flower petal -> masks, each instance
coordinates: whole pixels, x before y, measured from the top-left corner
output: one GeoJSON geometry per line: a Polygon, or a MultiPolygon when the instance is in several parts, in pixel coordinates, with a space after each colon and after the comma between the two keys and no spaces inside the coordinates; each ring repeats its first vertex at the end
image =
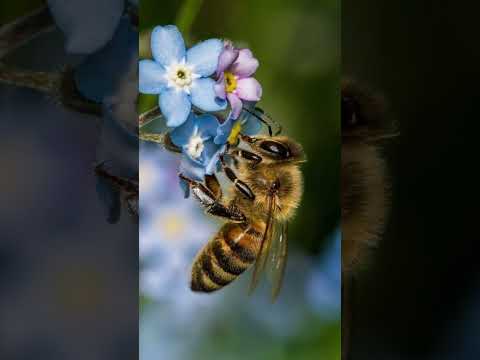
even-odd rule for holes
{"type": "Polygon", "coordinates": [[[219,146],[212,141],[205,141],[204,144],[204,149],[201,156],[202,164],[206,166],[210,161],[211,159],[216,153],[219,150],[219,146]]]}
{"type": "Polygon", "coordinates": [[[181,178],[179,180],[179,184],[184,194],[184,198],[188,198],[190,195],[190,186],[186,181],[181,178]]]}
{"type": "Polygon", "coordinates": [[[223,42],[218,39],[210,39],[199,43],[188,50],[186,56],[186,61],[188,65],[193,66],[193,72],[202,76],[202,77],[206,77],[212,75],[217,68],[220,54],[223,49],[223,42]]]}
{"type": "Polygon", "coordinates": [[[158,26],[154,28],[151,34],[151,47],[153,58],[158,62],[165,67],[170,65],[173,61],[177,63],[184,59],[186,50],[183,38],[177,27],[173,25],[169,25],[165,26],[158,26]]]}
{"type": "Polygon", "coordinates": [[[215,144],[221,145],[226,143],[233,127],[235,121],[230,114],[224,122],[224,123],[220,125],[217,129],[217,134],[214,139],[215,144]]]}
{"type": "Polygon", "coordinates": [[[214,89],[215,81],[210,78],[201,78],[194,81],[192,85],[191,92],[191,100],[193,105],[204,111],[218,111],[222,110],[226,108],[227,104],[226,100],[221,99],[216,96],[214,89]]]}
{"type": "Polygon", "coordinates": [[[122,80],[134,62],[136,67],[138,59],[138,33],[132,27],[128,19],[123,18],[118,25],[115,33],[112,39],[101,49],[87,56],[80,64],[75,67],[74,76],[76,85],[78,90],[82,95],[90,100],[100,103],[104,101],[105,97],[115,95],[122,80]]]}
{"type": "Polygon", "coordinates": [[[220,55],[216,74],[217,77],[220,77],[226,69],[230,67],[238,57],[239,56],[239,52],[238,50],[233,48],[234,47],[230,44],[226,44],[224,49],[220,55]]]}
{"type": "Polygon", "coordinates": [[[94,0],[48,0],[48,6],[58,27],[64,32],[66,38],[65,45],[66,51],[70,53],[90,54],[100,49],[104,46],[112,39],[123,12],[124,8],[124,0],[106,0],[102,1],[94,0]]]}
{"type": "Polygon", "coordinates": [[[177,127],[183,124],[187,119],[191,109],[191,104],[189,99],[186,93],[182,91],[177,91],[172,88],[170,88],[163,91],[160,96],[159,104],[162,114],[166,117],[167,121],[167,126],[172,127],[177,127]]]}
{"type": "Polygon", "coordinates": [[[205,165],[205,172],[207,175],[211,175],[216,172],[219,168],[220,164],[220,154],[224,153],[226,150],[226,144],[221,147],[216,146],[216,145],[211,144],[213,145],[207,144],[206,143],[206,147],[210,147],[210,151],[214,151],[205,165]]]}
{"type": "Polygon", "coordinates": [[[224,80],[223,73],[220,78],[217,81],[214,86],[214,89],[216,96],[222,99],[225,99],[226,97],[225,85],[224,80]]]}
{"type": "Polygon", "coordinates": [[[221,125],[220,124],[218,120],[214,115],[208,114],[204,114],[196,117],[195,121],[194,121],[196,126],[197,124],[200,134],[204,137],[212,137],[216,136],[217,132],[217,128],[221,125]]]}
{"type": "Polygon", "coordinates": [[[237,95],[233,93],[228,93],[227,96],[229,102],[232,109],[232,113],[231,115],[233,119],[237,119],[239,116],[242,110],[243,105],[241,100],[240,99],[237,95]]]}
{"type": "Polygon", "coordinates": [[[259,101],[262,95],[262,87],[256,79],[252,78],[245,78],[237,81],[237,87],[236,91],[239,98],[243,100],[252,101],[259,101]]]}
{"type": "Polygon", "coordinates": [[[238,57],[231,67],[232,72],[239,77],[242,78],[250,77],[258,69],[259,63],[257,59],[253,57],[252,52],[248,49],[240,49],[238,57]]]}
{"type": "Polygon", "coordinates": [[[170,138],[175,145],[179,147],[182,147],[187,144],[194,131],[196,123],[196,116],[191,112],[187,119],[183,124],[177,127],[172,131],[170,133],[170,138]]]}
{"type": "Polygon", "coordinates": [[[138,80],[139,84],[139,92],[146,94],[159,94],[164,90],[166,86],[165,73],[165,69],[158,63],[154,61],[150,60],[141,60],[139,63],[139,76],[138,80]]]}
{"type": "Polygon", "coordinates": [[[249,135],[250,136],[258,134],[261,130],[263,125],[262,124],[256,117],[248,113],[242,121],[242,128],[241,133],[245,135],[249,135]]]}
{"type": "Polygon", "coordinates": [[[205,174],[205,168],[197,163],[196,163],[186,156],[182,156],[179,169],[180,173],[193,180],[199,181],[203,181],[205,174]]]}

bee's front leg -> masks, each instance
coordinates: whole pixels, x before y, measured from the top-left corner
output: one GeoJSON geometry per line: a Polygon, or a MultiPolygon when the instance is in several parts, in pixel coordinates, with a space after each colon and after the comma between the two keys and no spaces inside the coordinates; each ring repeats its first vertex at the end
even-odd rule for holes
{"type": "Polygon", "coordinates": [[[217,201],[221,201],[223,196],[221,187],[219,182],[215,174],[211,174],[213,175],[205,175],[205,182],[206,186],[214,195],[217,200],[217,201]]]}
{"type": "Polygon", "coordinates": [[[254,164],[252,165],[256,165],[262,162],[262,157],[252,152],[246,150],[235,148],[237,149],[232,150],[229,154],[230,155],[235,158],[235,157],[239,157],[248,162],[254,164]]]}
{"type": "Polygon", "coordinates": [[[238,190],[247,198],[251,200],[255,200],[255,196],[249,186],[237,177],[233,170],[227,165],[223,156],[223,154],[220,158],[223,170],[228,179],[233,182],[233,183],[237,190],[238,190]]]}
{"type": "Polygon", "coordinates": [[[211,190],[201,183],[191,179],[181,174],[178,176],[187,183],[196,199],[197,199],[206,210],[206,212],[212,215],[224,218],[234,222],[238,222],[242,223],[246,221],[245,215],[237,208],[233,206],[228,207],[221,203],[219,197],[218,199],[211,190]]]}

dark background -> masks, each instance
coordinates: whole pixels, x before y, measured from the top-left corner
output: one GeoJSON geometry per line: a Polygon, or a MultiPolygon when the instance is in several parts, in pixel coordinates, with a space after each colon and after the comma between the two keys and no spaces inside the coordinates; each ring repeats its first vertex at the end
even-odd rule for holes
{"type": "Polygon", "coordinates": [[[342,4],[342,72],[383,93],[390,105],[390,116],[402,134],[384,148],[392,179],[392,209],[385,235],[375,255],[372,266],[360,275],[357,282],[354,310],[352,359],[478,359],[480,352],[478,320],[480,303],[479,290],[479,263],[475,245],[477,241],[476,227],[477,201],[476,140],[472,128],[478,117],[479,48],[475,28],[477,10],[454,2],[382,1],[357,1],[345,0],[342,4]]]}

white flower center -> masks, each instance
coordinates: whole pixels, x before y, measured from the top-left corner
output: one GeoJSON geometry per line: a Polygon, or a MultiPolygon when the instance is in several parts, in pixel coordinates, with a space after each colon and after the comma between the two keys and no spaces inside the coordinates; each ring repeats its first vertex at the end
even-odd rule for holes
{"type": "Polygon", "coordinates": [[[200,135],[196,134],[195,134],[191,136],[187,145],[187,154],[193,158],[191,159],[198,159],[201,155],[204,149],[204,145],[203,140],[200,135]]]}
{"type": "Polygon", "coordinates": [[[185,58],[179,63],[174,63],[167,67],[166,68],[166,74],[165,76],[169,87],[175,87],[178,91],[182,90],[189,93],[194,79],[201,77],[194,73],[192,67],[185,63],[185,58]]]}

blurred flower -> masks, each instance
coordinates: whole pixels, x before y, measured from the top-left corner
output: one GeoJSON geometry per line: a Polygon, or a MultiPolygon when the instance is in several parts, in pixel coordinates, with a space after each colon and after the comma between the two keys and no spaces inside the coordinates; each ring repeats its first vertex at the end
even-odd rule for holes
{"type": "MultiPolygon", "coordinates": [[[[83,96],[92,101],[99,103],[103,103],[107,97],[118,97],[119,89],[127,84],[126,78],[131,77],[136,78],[136,70],[131,63],[137,64],[138,58],[138,31],[132,26],[128,17],[122,17],[117,27],[112,39],[108,44],[98,51],[90,55],[79,65],[75,69],[75,82],[78,90],[83,96]]],[[[135,103],[136,92],[133,99],[135,103]]]]}
{"type": "Polygon", "coordinates": [[[215,97],[214,80],[209,78],[216,70],[220,53],[223,47],[222,41],[215,39],[209,39],[198,44],[186,51],[184,41],[176,26],[169,25],[164,27],[158,26],[153,29],[151,36],[151,47],[154,60],[142,60],[139,64],[139,91],[146,94],[159,94],[159,107],[167,120],[167,127],[177,127],[184,123],[187,119],[193,105],[204,111],[218,111],[226,108],[226,101],[222,101],[215,97]]]}
{"type": "Polygon", "coordinates": [[[94,0],[48,0],[49,8],[57,25],[64,33],[66,38],[65,45],[66,51],[71,53],[90,54],[102,48],[113,36],[121,17],[124,7],[124,0],[106,0],[102,1],[94,0]]]}
{"type": "Polygon", "coordinates": [[[329,247],[319,260],[318,264],[310,274],[309,278],[306,283],[306,291],[307,297],[313,309],[324,316],[332,318],[338,318],[340,314],[341,302],[341,231],[338,227],[331,236],[329,247]]]}
{"type": "Polygon", "coordinates": [[[142,212],[146,215],[152,212],[158,205],[165,202],[181,200],[181,195],[176,188],[178,185],[178,175],[179,157],[154,145],[149,143],[141,142],[139,152],[139,164],[140,174],[139,178],[140,196],[140,204],[142,208],[142,212]]]}
{"type": "Polygon", "coordinates": [[[138,118],[136,105],[137,95],[138,71],[137,60],[136,58],[131,61],[127,71],[123,76],[119,77],[119,82],[117,87],[112,95],[105,98],[103,102],[105,107],[104,111],[110,112],[110,116],[128,132],[132,134],[138,134],[138,118]]]}
{"type": "Polygon", "coordinates": [[[192,312],[200,306],[210,306],[215,303],[218,297],[202,296],[192,293],[188,285],[191,265],[195,255],[199,250],[210,238],[216,230],[216,226],[203,213],[194,200],[184,200],[182,192],[178,186],[177,163],[175,156],[157,147],[141,145],[140,162],[140,204],[142,211],[142,216],[140,220],[139,252],[141,265],[140,272],[140,289],[141,295],[169,307],[177,315],[168,323],[175,324],[191,319],[192,312]]]}
{"type": "Polygon", "coordinates": [[[250,101],[259,101],[262,95],[262,88],[258,81],[252,77],[259,65],[258,59],[254,58],[252,52],[248,49],[235,49],[230,42],[226,42],[222,53],[220,54],[218,66],[216,73],[218,79],[215,85],[215,92],[218,97],[222,99],[228,99],[232,109],[232,115],[233,119],[237,119],[241,112],[243,106],[241,100],[250,101]]]}
{"type": "MultiPolygon", "coordinates": [[[[116,103],[105,103],[103,106],[103,119],[100,126],[96,151],[96,164],[101,166],[108,173],[114,177],[118,177],[135,181],[138,174],[138,139],[133,133],[133,129],[128,129],[129,123],[123,123],[121,120],[123,115],[128,121],[128,113],[122,114],[121,106],[128,107],[128,103],[121,104],[124,100],[117,98],[116,103]]],[[[96,186],[97,194],[104,208],[106,216],[108,222],[115,223],[120,219],[122,205],[120,189],[110,180],[102,176],[96,176],[96,186]]]]}
{"type": "MultiPolygon", "coordinates": [[[[240,133],[246,135],[252,136],[260,132],[262,125],[260,121],[253,115],[245,111],[242,111],[240,117],[235,120],[231,113],[222,125],[217,128],[217,133],[215,137],[214,142],[218,144],[224,144],[228,142],[230,144],[235,144],[240,133]]],[[[252,107],[254,106],[248,105],[246,106],[254,108],[252,107]]]]}

